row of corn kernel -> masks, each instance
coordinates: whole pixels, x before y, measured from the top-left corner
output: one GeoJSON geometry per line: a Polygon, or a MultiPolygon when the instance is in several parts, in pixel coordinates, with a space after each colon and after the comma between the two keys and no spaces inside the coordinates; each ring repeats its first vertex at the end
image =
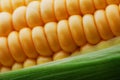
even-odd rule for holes
{"type": "Polygon", "coordinates": [[[40,2],[35,1],[37,2],[32,2],[26,7],[28,8],[20,8],[13,13],[13,22],[15,25],[15,30],[19,30],[23,27],[26,27],[27,25],[31,28],[35,27],[36,26],[42,26],[46,23],[48,22],[52,22],[54,21],[56,22],[63,19],[68,19],[69,16],[74,15],[81,15],[93,13],[97,10],[96,9],[105,9],[107,5],[108,5],[110,1],[112,5],[113,4],[119,4],[120,2],[120,0],[113,1],[109,0],[107,0],[107,2],[103,0],[102,1],[100,0],[44,0],[40,2]],[[95,4],[101,4],[99,5],[99,7],[103,6],[102,7],[103,8],[95,8],[95,4]],[[24,12],[22,14],[18,14],[22,11],[24,12]],[[19,20],[23,20],[25,22],[23,22],[19,20]],[[103,4],[104,4],[104,6],[102,5],[100,5],[103,4]],[[15,19],[14,17],[15,15],[15,19]],[[22,16],[24,17],[21,17],[22,16]],[[19,25],[20,24],[22,25],[19,25]]]}
{"type": "MultiPolygon", "coordinates": [[[[30,2],[35,1],[42,1],[40,0],[0,0],[0,11],[3,12],[8,12],[12,13],[15,9],[21,6],[25,6],[29,4],[30,2]]],[[[90,8],[92,11],[88,10],[91,12],[95,11],[94,10],[93,6],[94,4],[96,9],[101,9],[105,8],[107,4],[119,4],[120,2],[119,0],[103,0],[105,1],[99,0],[90,0],[84,1],[86,0],[81,0],[80,2],[80,6],[82,3],[82,7],[86,8],[85,7],[85,6],[90,8]],[[90,6],[92,7],[89,7],[90,6]]],[[[56,0],[55,3],[57,3],[58,6],[60,6],[64,4],[65,2],[69,11],[70,10],[68,13],[72,14],[77,13],[79,13],[78,10],[79,5],[78,7],[79,1],[77,0],[56,0]],[[72,9],[77,9],[75,10],[72,9]]],[[[45,4],[44,2],[44,6],[50,9],[51,5],[52,5],[54,4],[50,2],[52,1],[53,3],[53,0],[44,0],[45,4]]],[[[83,13],[86,13],[84,11],[83,9],[83,13]]]]}
{"type": "Polygon", "coordinates": [[[13,70],[18,70],[24,68],[31,67],[32,66],[39,65],[49,62],[61,59],[65,58],[69,56],[70,56],[70,54],[66,52],[62,51],[55,53],[54,55],[50,57],[38,56],[37,59],[33,59],[27,58],[23,63],[15,62],[14,62],[12,66],[6,66],[0,65],[0,73],[3,72],[7,72],[13,70]]]}
{"type": "MultiPolygon", "coordinates": [[[[69,15],[74,15],[76,14],[81,15],[81,11],[83,15],[87,13],[92,13],[96,11],[96,9],[105,9],[108,4],[119,4],[119,0],[44,0],[40,2],[38,1],[34,1],[30,3],[27,7],[23,6],[18,8],[19,9],[16,9],[12,15],[8,13],[2,12],[4,13],[0,13],[0,36],[7,36],[10,32],[14,30],[18,31],[23,28],[30,26],[28,27],[32,28],[36,26],[44,26],[45,23],[54,21],[56,22],[62,19],[68,19],[69,15]],[[94,6],[95,5],[97,6],[94,6]]],[[[21,1],[19,0],[14,0],[17,1],[21,1]]],[[[5,0],[1,0],[3,1],[5,0]]]]}
{"type": "Polygon", "coordinates": [[[13,13],[13,11],[17,8],[21,6],[27,6],[30,2],[35,1],[42,1],[40,0],[0,0],[0,12],[6,12],[13,13]]]}
{"type": "MultiPolygon", "coordinates": [[[[33,66],[42,64],[53,61],[65,58],[70,56],[71,55],[70,54],[63,51],[59,51],[61,52],[57,52],[57,53],[52,56],[54,57],[46,57],[40,56],[36,59],[27,59],[23,62],[25,63],[21,63],[15,62],[11,67],[7,67],[0,65],[0,72],[2,73],[3,72],[7,72],[13,70],[17,70],[33,66]]],[[[72,55],[71,56],[74,56],[86,53],[95,51],[107,48],[113,46],[117,44],[120,44],[120,37],[116,37],[116,38],[111,39],[107,41],[102,41],[96,45],[94,45],[88,44],[78,49],[75,50],[77,51],[72,52],[72,55]]]]}
{"type": "Polygon", "coordinates": [[[88,14],[84,15],[83,18],[79,15],[76,15],[72,16],[67,20],[62,20],[58,22],[58,24],[55,22],[51,22],[47,23],[44,27],[42,26],[37,26],[32,29],[32,30],[29,28],[25,28],[21,29],[19,33],[16,31],[11,32],[8,37],[9,38],[1,37],[0,38],[0,61],[2,65],[7,66],[11,66],[14,62],[14,60],[18,62],[25,62],[23,61],[27,58],[26,57],[35,59],[38,55],[45,56],[51,56],[55,53],[61,51],[61,49],[66,52],[70,53],[74,51],[77,47],[80,47],[86,44],[87,43],[92,44],[96,44],[102,40],[100,39],[107,40],[112,38],[115,36],[120,36],[120,25],[119,20],[120,22],[120,16],[119,12],[120,7],[116,5],[109,5],[104,12],[104,10],[98,10],[94,15],[88,14]]]}
{"type": "Polygon", "coordinates": [[[103,49],[108,48],[112,46],[119,45],[120,43],[120,36],[116,37],[115,37],[109,40],[104,40],[95,45],[89,44],[87,44],[75,50],[71,55],[71,56],[75,56],[78,55],[92,52],[97,51],[103,49]]]}
{"type": "MultiPolygon", "coordinates": [[[[33,59],[37,58],[38,54],[38,53],[43,56],[52,56],[53,53],[49,46],[48,45],[47,41],[45,37],[45,35],[43,31],[43,27],[37,27],[31,32],[32,31],[28,28],[25,28],[20,31],[18,35],[18,32],[15,31],[11,32],[9,36],[7,37],[9,38],[1,37],[0,38],[0,61],[2,65],[7,66],[11,66],[14,62],[15,61],[20,62],[24,62],[26,58],[33,58],[33,59]],[[31,34],[32,32],[33,36],[31,34]],[[37,34],[36,32],[37,30],[37,34]],[[34,46],[35,44],[35,48],[34,46]]],[[[60,51],[60,47],[57,47],[57,49],[55,49],[52,51],[57,52],[60,51]],[[55,50],[57,51],[53,51],[55,50]]],[[[57,44],[57,46],[59,45],[59,44],[56,38],[55,39],[57,44]]],[[[56,48],[56,46],[53,45],[54,48],[56,48]]],[[[56,34],[55,38],[56,36],[57,36],[56,34]]]]}

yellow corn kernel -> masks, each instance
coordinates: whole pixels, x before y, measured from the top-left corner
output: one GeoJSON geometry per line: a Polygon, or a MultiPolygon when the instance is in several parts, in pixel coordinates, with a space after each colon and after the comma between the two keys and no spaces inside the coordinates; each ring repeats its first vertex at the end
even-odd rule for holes
{"type": "Polygon", "coordinates": [[[18,70],[23,68],[23,65],[20,63],[15,63],[14,65],[13,63],[12,70],[18,70]]]}
{"type": "Polygon", "coordinates": [[[37,64],[41,64],[49,62],[53,61],[52,60],[52,58],[51,57],[47,57],[39,56],[37,59],[37,64]]]}
{"type": "Polygon", "coordinates": [[[94,15],[96,26],[98,30],[98,32],[99,32],[101,37],[103,40],[107,40],[113,38],[114,35],[113,34],[111,30],[108,22],[107,21],[106,14],[105,16],[105,11],[103,10],[100,10],[96,11],[94,15]]]}
{"type": "Polygon", "coordinates": [[[0,73],[2,73],[7,72],[11,70],[9,67],[1,67],[0,73]]]}
{"type": "Polygon", "coordinates": [[[54,7],[55,15],[58,21],[61,20],[69,18],[68,17],[68,15],[65,2],[67,1],[65,0],[54,0],[54,7]]]}
{"type": "Polygon", "coordinates": [[[12,13],[13,12],[11,0],[0,0],[1,1],[0,5],[1,3],[0,7],[1,5],[1,11],[3,12],[7,12],[12,13]]]}
{"type": "Polygon", "coordinates": [[[27,7],[26,12],[26,17],[27,23],[30,28],[34,28],[36,26],[42,26],[44,24],[42,20],[40,8],[41,5],[39,1],[35,1],[31,2],[27,7]]]}
{"type": "Polygon", "coordinates": [[[104,9],[107,5],[107,4],[106,0],[93,0],[94,4],[96,9],[104,9]]]}
{"type": "Polygon", "coordinates": [[[8,37],[8,46],[11,53],[14,59],[18,62],[23,62],[26,58],[26,56],[23,50],[19,40],[19,36],[18,32],[14,31],[10,33],[8,37]]]}
{"type": "MultiPolygon", "coordinates": [[[[80,54],[80,48],[78,48],[73,52],[72,52],[71,56],[75,56],[79,54],[80,54]]],[[[83,47],[83,46],[82,45],[82,47],[83,47]]]]}
{"type": "Polygon", "coordinates": [[[111,39],[106,41],[102,41],[96,45],[98,49],[98,50],[110,47],[111,46],[112,46],[120,44],[120,37],[115,37],[111,39]]]}
{"type": "Polygon", "coordinates": [[[13,56],[11,55],[8,47],[7,38],[3,37],[0,37],[0,63],[4,66],[5,66],[9,67],[13,65],[14,61],[15,60],[11,57],[13,56]]]}
{"type": "Polygon", "coordinates": [[[88,44],[84,45],[84,46],[80,48],[80,53],[78,54],[82,54],[95,51],[97,50],[95,46],[96,45],[89,44],[88,44]]]}
{"type": "Polygon", "coordinates": [[[100,42],[101,38],[100,40],[100,36],[97,30],[94,19],[93,15],[88,14],[84,16],[83,17],[83,26],[85,34],[86,37],[88,42],[91,44],[98,44],[96,43],[100,42]]]}
{"type": "MultiPolygon", "coordinates": [[[[41,15],[44,22],[45,23],[49,22],[53,22],[57,20],[56,19],[54,11],[54,1],[56,0],[42,0],[41,5],[41,15]],[[47,6],[46,7],[46,5],[47,5],[47,6]]],[[[62,1],[64,0],[60,0],[62,1]]]]}
{"type": "Polygon", "coordinates": [[[76,48],[77,46],[74,42],[71,35],[69,28],[68,21],[66,20],[61,20],[58,24],[57,28],[58,26],[57,31],[58,37],[60,44],[61,47],[64,51],[69,52],[73,52],[76,48]]]}
{"type": "Polygon", "coordinates": [[[85,44],[86,42],[85,34],[84,33],[82,21],[82,17],[77,15],[76,15],[69,17],[69,20],[68,20],[71,33],[73,39],[78,46],[81,46],[85,44]]]}
{"type": "Polygon", "coordinates": [[[66,0],[66,4],[68,13],[70,15],[80,15],[81,13],[79,3],[80,0],[66,0]]]}
{"type": "Polygon", "coordinates": [[[34,66],[36,65],[36,61],[32,59],[27,59],[23,64],[24,69],[25,68],[29,67],[34,66]]]}
{"type": "MultiPolygon", "coordinates": [[[[18,31],[23,28],[26,27],[28,27],[26,20],[26,7],[23,6],[18,8],[13,12],[12,18],[13,24],[14,29],[17,31],[18,31]]],[[[19,1],[21,0],[16,0],[19,1]]]]}
{"type": "Polygon", "coordinates": [[[83,15],[86,14],[93,14],[95,12],[95,8],[94,5],[93,0],[79,0],[81,12],[83,15]]]}
{"type": "Polygon", "coordinates": [[[24,29],[20,30],[19,35],[20,42],[25,53],[29,58],[37,58],[38,54],[34,46],[34,44],[32,38],[32,33],[31,29],[27,28],[22,28],[24,29]]]}
{"type": "Polygon", "coordinates": [[[119,36],[120,36],[120,14],[119,7],[116,5],[111,5],[106,8],[106,13],[107,19],[109,23],[111,29],[114,35],[119,36]]]}
{"type": "Polygon", "coordinates": [[[107,48],[113,45],[111,44],[107,41],[102,41],[96,45],[97,50],[99,50],[107,48]]]}
{"type": "Polygon", "coordinates": [[[1,14],[0,12],[0,36],[7,36],[13,29],[12,20],[12,18],[11,14],[10,14],[6,12],[2,12],[1,14]]]}
{"type": "Polygon", "coordinates": [[[50,46],[53,51],[53,52],[57,52],[60,51],[61,48],[58,40],[57,31],[57,23],[55,22],[51,22],[47,23],[44,27],[46,37],[50,46]]]}
{"type": "Polygon", "coordinates": [[[63,59],[70,56],[70,54],[66,52],[62,51],[58,52],[53,55],[53,60],[58,60],[63,59]]]}
{"type": "Polygon", "coordinates": [[[45,34],[43,27],[39,26],[35,27],[32,31],[32,38],[36,49],[39,54],[43,56],[51,56],[53,54],[51,49],[50,48],[48,44],[48,40],[47,42],[45,34]]]}

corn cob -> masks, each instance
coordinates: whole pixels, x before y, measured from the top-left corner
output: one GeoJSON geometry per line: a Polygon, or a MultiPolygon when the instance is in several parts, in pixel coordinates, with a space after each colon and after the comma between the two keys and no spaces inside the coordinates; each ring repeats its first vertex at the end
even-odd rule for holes
{"type": "Polygon", "coordinates": [[[87,14],[83,16],[83,17],[79,15],[75,15],[71,16],[68,20],[60,20],[58,23],[54,22],[50,22],[44,25],[46,26],[42,27],[44,26],[37,26],[32,29],[32,30],[29,28],[24,28],[19,31],[21,32],[15,32],[17,31],[12,32],[8,35],[8,39],[7,37],[0,37],[0,62],[2,65],[1,72],[7,71],[11,69],[12,67],[12,70],[19,69],[23,67],[27,67],[47,62],[64,58],[69,56],[79,47],[81,47],[86,44],[94,45],[98,43],[103,40],[108,40],[112,38],[116,37],[120,35],[119,26],[120,17],[119,13],[119,6],[115,5],[110,5],[104,10],[100,10],[96,11],[94,15],[90,14],[87,14]],[[111,20],[108,20],[112,18],[112,22],[111,20]],[[114,10],[114,12],[111,11],[114,10]],[[100,17],[98,16],[99,14],[100,16],[100,17]]]}
{"type": "MultiPolygon", "coordinates": [[[[12,13],[17,8],[21,6],[27,6],[30,2],[32,2],[32,1],[40,1],[41,2],[41,0],[0,0],[0,10],[1,12],[9,12],[9,13],[12,13]]],[[[96,1],[96,0],[93,0],[93,2],[94,2],[95,6],[97,9],[105,8],[107,4],[119,4],[120,1],[119,0],[105,0],[105,1],[98,0],[96,1]],[[102,4],[101,6],[100,4],[102,4]]],[[[78,0],[75,1],[69,0],[66,1],[67,2],[67,6],[70,6],[68,8],[71,7],[70,5],[73,5],[72,7],[78,9],[75,7],[76,5],[75,4],[76,4],[76,2],[78,2],[78,0]],[[72,2],[74,2],[72,3],[72,2]],[[75,3],[73,4],[73,3],[75,3]],[[74,7],[73,6],[74,6],[74,7]]],[[[49,2],[49,1],[46,1],[46,3],[49,2]]],[[[89,0],[88,3],[89,3],[89,0]]],[[[70,13],[72,13],[70,12],[70,13]]],[[[91,0],[92,1],[92,0],[91,0]]],[[[51,2],[51,1],[50,1],[51,2]]],[[[74,13],[74,12],[73,13],[74,13]]]]}
{"type": "MultiPolygon", "coordinates": [[[[107,5],[113,4],[117,4],[117,6],[120,2],[119,0],[113,0],[115,1],[109,0],[91,0],[59,0],[44,0],[40,2],[41,1],[32,1],[27,7],[21,5],[25,4],[25,1],[28,1],[29,3],[29,0],[14,0],[10,1],[5,0],[1,0],[1,6],[3,5],[3,9],[2,11],[4,11],[4,7],[6,11],[7,9],[8,10],[12,11],[10,7],[9,9],[10,4],[12,4],[14,8],[13,7],[14,11],[13,14],[8,13],[4,12],[1,13],[3,14],[0,14],[2,17],[0,18],[5,20],[0,22],[0,31],[1,35],[0,36],[8,36],[9,33],[14,30],[18,31],[23,28],[25,27],[34,28],[36,26],[44,26],[46,23],[51,22],[58,22],[58,21],[63,19],[67,19],[72,15],[79,15],[84,16],[86,14],[94,14],[95,11],[101,9],[105,9],[107,5]],[[9,24],[9,27],[8,24],[1,24],[6,22],[11,23],[13,24],[9,24]],[[9,18],[5,18],[3,17],[6,16],[8,16],[9,14],[9,18]],[[4,5],[3,4],[3,3],[7,2],[8,3],[4,5]],[[8,28],[6,27],[7,25],[8,27],[8,28]],[[11,18],[12,16],[12,20],[11,18]]],[[[7,11],[8,12],[10,11],[7,11]]]]}

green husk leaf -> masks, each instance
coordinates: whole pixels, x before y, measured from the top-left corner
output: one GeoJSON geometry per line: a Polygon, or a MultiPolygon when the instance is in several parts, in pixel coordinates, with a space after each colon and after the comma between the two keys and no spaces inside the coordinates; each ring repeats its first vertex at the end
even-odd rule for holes
{"type": "Polygon", "coordinates": [[[9,72],[0,74],[0,80],[120,80],[120,75],[119,77],[120,71],[120,45],[117,45],[110,48],[105,49],[93,52],[87,54],[83,54],[78,56],[70,57],[62,60],[56,61],[55,61],[41,65],[35,66],[33,67],[20,70],[14,71],[9,72]]]}

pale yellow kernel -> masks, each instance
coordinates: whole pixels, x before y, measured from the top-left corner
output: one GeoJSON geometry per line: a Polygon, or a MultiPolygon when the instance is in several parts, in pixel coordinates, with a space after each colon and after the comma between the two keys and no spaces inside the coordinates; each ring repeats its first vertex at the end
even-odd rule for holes
{"type": "Polygon", "coordinates": [[[1,69],[0,73],[7,72],[11,70],[9,67],[1,67],[1,69]]]}
{"type": "Polygon", "coordinates": [[[109,40],[105,41],[103,41],[101,42],[96,45],[97,49],[98,50],[108,48],[112,46],[120,44],[120,37],[116,37],[109,40]]]}
{"type": "Polygon", "coordinates": [[[97,50],[99,50],[107,48],[111,46],[113,44],[108,42],[111,42],[109,41],[102,41],[96,45],[97,50]]]}
{"type": "Polygon", "coordinates": [[[28,59],[24,62],[23,66],[24,68],[29,67],[36,65],[36,61],[32,59],[28,59]]]}
{"type": "Polygon", "coordinates": [[[37,59],[37,64],[41,64],[46,63],[52,61],[52,57],[47,57],[39,56],[37,59]]]}
{"type": "Polygon", "coordinates": [[[80,47],[78,48],[73,52],[72,52],[71,56],[75,56],[79,54],[80,54],[80,47]]]}
{"type": "Polygon", "coordinates": [[[114,38],[109,41],[107,41],[113,45],[115,45],[120,44],[120,37],[116,37],[114,38]]]}
{"type": "Polygon", "coordinates": [[[80,48],[80,54],[82,54],[95,51],[97,50],[96,47],[96,45],[86,44],[86,45],[80,48]]]}
{"type": "Polygon", "coordinates": [[[67,57],[71,55],[70,54],[66,52],[62,51],[59,52],[55,54],[54,53],[53,60],[59,60],[67,57]]]}
{"type": "Polygon", "coordinates": [[[16,63],[12,66],[12,70],[18,70],[23,68],[23,67],[22,63],[16,63]]]}

